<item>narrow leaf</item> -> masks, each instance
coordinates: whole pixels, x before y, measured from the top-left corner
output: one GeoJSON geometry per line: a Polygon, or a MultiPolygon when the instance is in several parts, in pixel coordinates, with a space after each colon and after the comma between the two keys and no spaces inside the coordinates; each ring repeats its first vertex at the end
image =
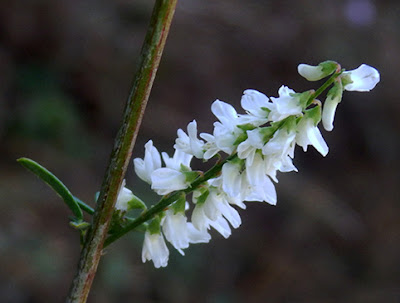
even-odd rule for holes
{"type": "Polygon", "coordinates": [[[65,185],[53,174],[45,168],[36,162],[30,159],[26,158],[21,158],[16,160],[23,166],[29,170],[50,186],[64,201],[71,210],[78,220],[83,220],[83,215],[81,209],[77,201],[65,185]]]}

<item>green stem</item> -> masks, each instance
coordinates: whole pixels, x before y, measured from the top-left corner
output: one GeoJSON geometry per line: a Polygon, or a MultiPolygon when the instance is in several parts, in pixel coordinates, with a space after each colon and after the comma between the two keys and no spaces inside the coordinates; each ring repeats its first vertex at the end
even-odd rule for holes
{"type": "Polygon", "coordinates": [[[212,178],[216,177],[220,172],[224,163],[233,159],[237,157],[237,154],[233,154],[225,159],[225,160],[217,163],[202,176],[193,181],[191,185],[187,189],[179,191],[174,192],[169,195],[165,196],[155,205],[146,211],[143,212],[140,216],[135,219],[125,227],[114,234],[108,237],[105,242],[104,247],[106,247],[132,230],[136,228],[145,222],[153,218],[157,214],[162,211],[167,207],[178,199],[182,193],[188,194],[196,189],[203,183],[212,178]]]}
{"type": "Polygon", "coordinates": [[[342,72],[343,71],[339,71],[337,72],[336,72],[324,83],[311,95],[307,102],[307,106],[309,106],[315,98],[316,98],[327,89],[330,85],[334,83],[334,82],[342,72]]]}
{"type": "Polygon", "coordinates": [[[156,0],[145,40],[141,52],[139,66],[128,101],[125,108],[123,121],[115,142],[114,148],[111,157],[103,182],[91,226],[87,234],[84,247],[82,249],[77,273],[74,279],[66,302],[86,302],[102,253],[103,247],[120,187],[126,171],[144,112],[151,89],[159,64],[176,6],[178,0],[156,0]]]}

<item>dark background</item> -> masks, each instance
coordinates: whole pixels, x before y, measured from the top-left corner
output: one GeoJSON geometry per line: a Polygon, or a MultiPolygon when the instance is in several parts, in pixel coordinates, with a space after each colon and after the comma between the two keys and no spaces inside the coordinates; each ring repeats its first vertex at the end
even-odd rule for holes
{"type": "MultiPolygon", "coordinates": [[[[307,154],[297,147],[294,162],[300,172],[278,175],[278,206],[250,202],[246,211],[240,211],[243,222],[227,241],[213,231],[211,243],[191,246],[183,258],[172,248],[168,268],[155,270],[152,263],[141,264],[142,234],[133,232],[108,249],[100,264],[89,302],[361,302],[400,302],[399,113],[398,85],[400,65],[400,2],[363,0],[334,1],[320,0],[283,1],[247,0],[180,0],[134,152],[134,157],[143,157],[143,144],[151,138],[159,149],[171,153],[177,128],[184,128],[193,119],[197,119],[200,132],[211,132],[214,119],[209,106],[217,98],[233,104],[238,110],[243,89],[254,88],[275,97],[282,83],[300,92],[317,86],[299,77],[296,72],[298,63],[316,64],[327,59],[336,60],[348,69],[354,69],[364,62],[380,70],[382,80],[371,93],[346,92],[336,114],[334,132],[322,132],[331,150],[324,159],[312,147],[307,154]]],[[[93,205],[94,194],[99,189],[132,80],[154,1],[35,0],[0,1],[0,302],[63,302],[75,272],[79,254],[78,234],[68,226],[69,212],[58,197],[43,183],[16,163],[16,159],[23,156],[33,158],[55,173],[77,196],[93,205]]],[[[128,186],[150,203],[156,202],[150,196],[148,186],[137,179],[131,166],[126,177],[128,186]]]]}

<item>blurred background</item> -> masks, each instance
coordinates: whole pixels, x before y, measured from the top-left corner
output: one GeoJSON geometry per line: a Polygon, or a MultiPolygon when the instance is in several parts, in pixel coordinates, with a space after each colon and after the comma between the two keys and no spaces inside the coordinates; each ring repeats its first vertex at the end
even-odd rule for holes
{"type": "MultiPolygon", "coordinates": [[[[312,148],[306,153],[297,147],[294,162],[300,172],[278,175],[278,206],[250,202],[246,211],[240,210],[243,223],[227,241],[213,231],[211,243],[190,246],[184,258],[172,249],[168,268],[155,270],[152,263],[141,264],[142,233],[131,233],[108,249],[100,264],[89,302],[312,302],[400,302],[400,252],[399,153],[400,105],[397,94],[400,46],[400,1],[348,0],[328,1],[324,0],[278,1],[252,0],[181,0],[179,4],[134,152],[134,157],[143,157],[144,143],[151,139],[160,150],[172,153],[177,130],[196,118],[200,132],[211,132],[214,119],[209,106],[217,98],[232,104],[239,110],[242,91],[251,87],[274,97],[282,83],[300,92],[317,86],[296,74],[298,63],[316,64],[327,59],[336,60],[348,69],[354,69],[364,62],[380,70],[382,80],[371,93],[346,92],[336,114],[334,132],[322,134],[331,149],[325,159],[312,148]]],[[[78,234],[68,226],[69,211],[55,194],[37,178],[16,163],[16,159],[23,156],[35,159],[57,175],[75,195],[92,205],[95,192],[99,190],[131,84],[154,1],[144,0],[128,1],[15,0],[0,2],[0,295],[1,302],[63,302],[75,272],[80,250],[78,234]]],[[[126,177],[128,186],[150,204],[156,202],[146,184],[137,179],[131,165],[126,177]]]]}

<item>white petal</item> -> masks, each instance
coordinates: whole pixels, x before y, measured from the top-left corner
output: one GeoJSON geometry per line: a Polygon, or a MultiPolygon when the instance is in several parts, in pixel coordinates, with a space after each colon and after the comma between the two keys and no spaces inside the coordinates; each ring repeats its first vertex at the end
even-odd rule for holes
{"type": "Polygon", "coordinates": [[[350,91],[358,91],[363,92],[372,90],[380,80],[380,75],[378,71],[374,68],[365,64],[361,64],[357,69],[349,71],[343,73],[344,76],[349,76],[352,82],[352,83],[345,85],[343,89],[350,91]]]}
{"type": "Polygon", "coordinates": [[[323,106],[322,117],[322,123],[324,128],[328,131],[332,131],[333,129],[333,123],[336,110],[338,103],[336,100],[328,97],[325,102],[323,106]]]}
{"type": "Polygon", "coordinates": [[[231,162],[227,162],[223,165],[222,170],[222,185],[223,191],[227,194],[232,197],[236,197],[239,196],[241,187],[240,165],[231,162]]]}
{"type": "Polygon", "coordinates": [[[222,124],[226,125],[234,125],[237,118],[237,113],[233,106],[229,104],[219,100],[215,100],[217,101],[214,101],[211,107],[212,113],[220,120],[222,124]]]}
{"type": "Polygon", "coordinates": [[[306,64],[299,64],[298,67],[298,72],[301,76],[305,78],[309,81],[317,81],[323,78],[324,77],[324,73],[322,71],[322,66],[314,66],[306,64]]]}
{"type": "Polygon", "coordinates": [[[187,225],[188,234],[189,242],[192,243],[196,244],[197,243],[207,243],[210,241],[211,237],[209,233],[206,230],[200,231],[193,226],[193,224],[189,222],[187,225]]]}
{"type": "Polygon", "coordinates": [[[144,159],[136,158],[133,160],[136,174],[144,181],[151,184],[151,175],[153,171],[161,167],[161,158],[159,153],[157,149],[153,145],[152,139],[145,144],[145,154],[144,159]]]}
{"type": "Polygon", "coordinates": [[[221,216],[215,221],[210,221],[210,226],[211,226],[219,232],[224,238],[228,238],[231,234],[231,230],[226,220],[221,216]]]}
{"type": "Polygon", "coordinates": [[[167,266],[168,262],[169,255],[169,251],[165,243],[164,238],[161,233],[159,234],[152,234],[148,231],[146,231],[144,241],[142,252],[142,261],[143,263],[149,260],[153,260],[154,265],[156,268],[163,267],[167,266]]]}
{"type": "Polygon", "coordinates": [[[173,169],[167,168],[161,168],[154,171],[151,177],[152,184],[151,188],[156,191],[160,195],[164,195],[176,190],[186,189],[190,185],[186,181],[185,175],[180,172],[173,169]]]}
{"type": "Polygon", "coordinates": [[[329,149],[324,139],[323,138],[321,133],[318,127],[310,127],[307,132],[311,145],[315,146],[314,147],[321,155],[326,156],[329,150],[329,149]]]}

